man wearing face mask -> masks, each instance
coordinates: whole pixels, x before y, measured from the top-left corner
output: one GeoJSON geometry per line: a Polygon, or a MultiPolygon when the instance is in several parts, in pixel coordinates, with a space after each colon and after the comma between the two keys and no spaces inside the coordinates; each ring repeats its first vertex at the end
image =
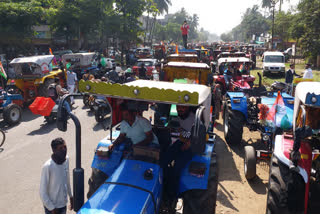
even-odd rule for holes
{"type": "Polygon", "coordinates": [[[67,148],[64,139],[60,138],[57,138],[51,141],[51,146],[53,153],[51,157],[43,166],[41,175],[40,190],[40,196],[44,206],[45,214],[66,214],[66,206],[68,202],[68,195],[70,200],[70,209],[73,209],[73,199],[71,191],[70,183],[69,168],[69,161],[67,155],[67,148]]]}

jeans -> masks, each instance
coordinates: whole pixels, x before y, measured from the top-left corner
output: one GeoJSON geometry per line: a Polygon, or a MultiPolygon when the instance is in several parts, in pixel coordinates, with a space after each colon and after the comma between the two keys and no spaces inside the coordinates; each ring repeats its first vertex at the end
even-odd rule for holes
{"type": "MultiPolygon", "coordinates": [[[[75,89],[75,85],[68,85],[68,90],[70,94],[73,94],[75,89]]],[[[70,96],[70,100],[72,104],[74,101],[74,97],[72,96],[70,96]]]]}
{"type": "Polygon", "coordinates": [[[183,39],[183,44],[185,49],[187,49],[187,39],[188,35],[182,35],[183,39]]]}
{"type": "MultiPolygon", "coordinates": [[[[57,213],[60,214],[66,214],[66,205],[65,207],[59,208],[56,209],[58,210],[57,213]]],[[[51,214],[52,212],[53,211],[49,211],[46,207],[44,207],[45,211],[45,214],[51,214]]]]}
{"type": "Polygon", "coordinates": [[[173,144],[171,145],[165,153],[163,159],[162,157],[161,166],[163,167],[164,171],[164,175],[168,182],[168,196],[174,198],[176,197],[179,190],[179,184],[182,171],[186,165],[192,158],[193,157],[192,152],[190,147],[188,150],[183,151],[181,148],[182,147],[184,143],[179,140],[178,140],[173,144]],[[174,164],[173,169],[169,171],[168,164],[170,164],[174,159],[174,164]]]}

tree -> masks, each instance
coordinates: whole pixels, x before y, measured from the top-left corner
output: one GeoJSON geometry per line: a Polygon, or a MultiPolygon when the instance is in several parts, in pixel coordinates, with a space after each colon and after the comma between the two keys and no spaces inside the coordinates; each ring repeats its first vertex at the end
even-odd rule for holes
{"type": "Polygon", "coordinates": [[[320,54],[320,34],[319,36],[320,28],[320,0],[301,0],[298,6],[299,15],[298,13],[297,18],[297,23],[299,23],[297,27],[293,26],[292,30],[294,37],[298,37],[300,41],[301,45],[304,50],[306,56],[314,58],[320,54]]]}
{"type": "Polygon", "coordinates": [[[233,40],[233,39],[230,33],[223,33],[220,35],[220,39],[225,42],[229,42],[233,40]]]}

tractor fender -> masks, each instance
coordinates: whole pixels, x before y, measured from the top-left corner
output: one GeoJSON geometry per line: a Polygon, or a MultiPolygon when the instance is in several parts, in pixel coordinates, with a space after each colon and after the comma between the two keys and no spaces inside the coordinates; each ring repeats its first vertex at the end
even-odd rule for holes
{"type": "Polygon", "coordinates": [[[15,103],[21,107],[22,105],[23,97],[19,94],[14,94],[10,95],[6,94],[4,97],[5,102],[3,103],[2,107],[5,107],[12,103],[15,103]]]}
{"type": "Polygon", "coordinates": [[[185,192],[192,189],[207,189],[209,174],[210,165],[212,160],[212,153],[214,152],[214,145],[216,144],[206,144],[206,149],[203,155],[195,155],[190,162],[186,165],[181,174],[179,186],[179,190],[178,194],[180,195],[185,192]],[[190,174],[189,169],[189,168],[192,163],[204,163],[206,167],[205,173],[203,176],[199,176],[190,174]]]}
{"type": "Polygon", "coordinates": [[[247,110],[247,98],[244,93],[240,92],[227,92],[226,97],[228,97],[230,99],[231,103],[231,109],[234,110],[241,112],[245,117],[246,119],[248,115],[247,110]]]}
{"type": "MultiPolygon", "coordinates": [[[[109,176],[114,172],[119,165],[120,164],[123,152],[122,153],[123,149],[121,144],[117,149],[115,148],[113,152],[111,154],[109,158],[100,157],[95,153],[91,166],[91,168],[94,168],[99,170],[109,176]]],[[[102,147],[108,148],[108,146],[112,144],[108,135],[108,137],[105,138],[101,140],[97,146],[96,150],[102,147]]],[[[116,130],[113,134],[112,138],[116,139],[119,136],[120,132],[116,130]]]]}
{"type": "Polygon", "coordinates": [[[52,71],[47,75],[42,77],[35,80],[34,83],[36,85],[42,84],[44,83],[46,79],[53,79],[58,76],[58,75],[62,73],[62,71],[60,70],[56,71],[52,71]]]}
{"type": "Polygon", "coordinates": [[[121,163],[114,172],[96,191],[82,207],[77,214],[102,213],[115,213],[119,214],[136,213],[157,214],[159,210],[161,200],[163,180],[163,172],[159,165],[142,161],[125,159],[121,163]],[[151,172],[151,176],[146,177],[146,171],[151,172]]]}
{"type": "MultiPolygon", "coordinates": [[[[294,141],[292,137],[288,137],[284,135],[277,135],[275,138],[274,154],[281,162],[289,167],[293,165],[292,161],[290,159],[290,153],[293,147],[293,145],[294,141]]],[[[312,162],[312,150],[309,144],[301,142],[300,152],[301,154],[301,159],[298,163],[299,174],[300,174],[305,182],[306,183],[308,183],[311,170],[312,162]]]]}

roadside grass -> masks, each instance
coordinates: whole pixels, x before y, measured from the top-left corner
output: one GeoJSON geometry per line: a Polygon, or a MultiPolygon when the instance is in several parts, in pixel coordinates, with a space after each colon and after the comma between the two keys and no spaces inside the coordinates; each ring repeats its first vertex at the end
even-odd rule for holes
{"type": "MultiPolygon", "coordinates": [[[[280,76],[281,75],[272,75],[274,76],[268,75],[270,76],[264,77],[262,75],[262,63],[259,59],[259,61],[257,61],[257,66],[255,70],[251,70],[251,75],[255,76],[256,78],[254,84],[257,85],[259,84],[259,80],[258,73],[260,73],[262,77],[262,85],[266,86],[267,87],[272,86],[270,85],[276,81],[283,82],[285,81],[285,78],[280,76]]],[[[298,64],[296,63],[295,69],[297,74],[303,75],[302,74],[302,73],[305,69],[304,70],[305,63],[301,62],[298,62],[298,64]]],[[[314,81],[320,82],[320,71],[318,70],[313,70],[314,81]]],[[[290,65],[290,63],[286,63],[286,71],[289,69],[290,65]]]]}

